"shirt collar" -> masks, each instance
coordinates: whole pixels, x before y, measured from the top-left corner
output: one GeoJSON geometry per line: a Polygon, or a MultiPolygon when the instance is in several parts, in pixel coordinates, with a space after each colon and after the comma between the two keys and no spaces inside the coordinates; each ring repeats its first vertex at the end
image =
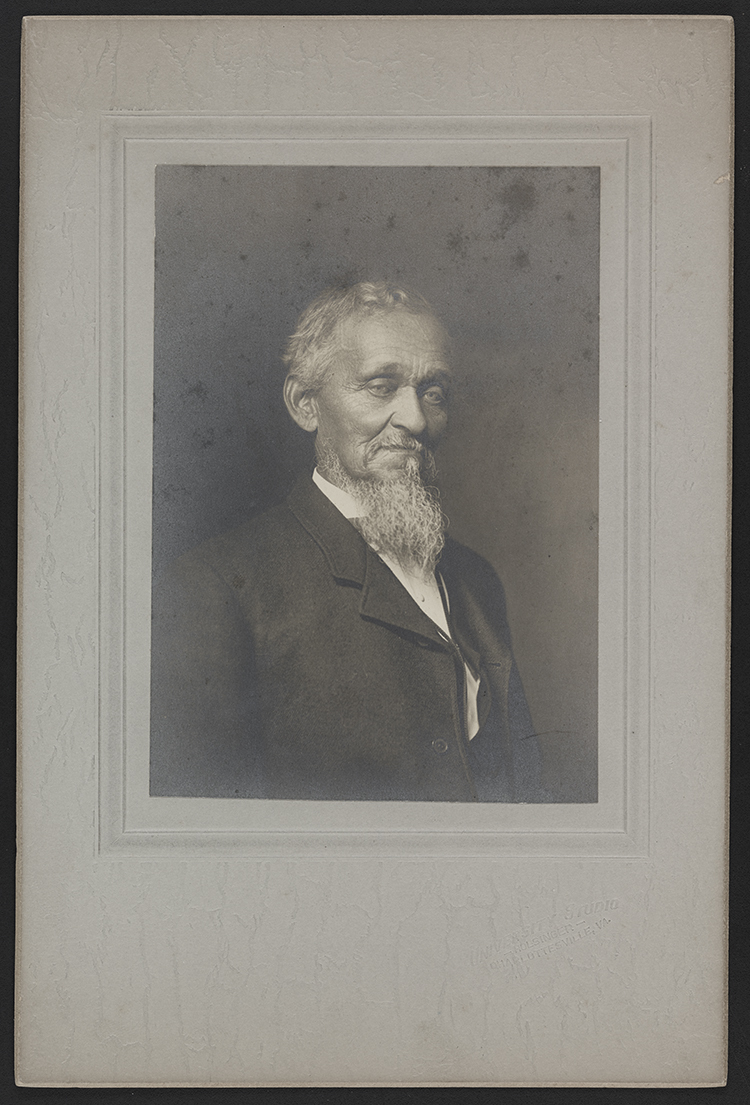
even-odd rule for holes
{"type": "Polygon", "coordinates": [[[339,488],[323,477],[316,466],[312,475],[312,480],[321,491],[341,513],[345,518],[350,519],[362,516],[363,510],[357,499],[349,493],[339,488]]]}

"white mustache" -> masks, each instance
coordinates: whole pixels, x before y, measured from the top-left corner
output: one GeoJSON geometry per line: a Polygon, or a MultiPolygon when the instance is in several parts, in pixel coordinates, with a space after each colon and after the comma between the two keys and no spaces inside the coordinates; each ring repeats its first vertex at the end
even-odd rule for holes
{"type": "Polygon", "coordinates": [[[377,450],[398,451],[412,452],[422,456],[426,454],[426,448],[417,441],[410,440],[410,441],[397,440],[395,441],[378,443],[377,450]]]}

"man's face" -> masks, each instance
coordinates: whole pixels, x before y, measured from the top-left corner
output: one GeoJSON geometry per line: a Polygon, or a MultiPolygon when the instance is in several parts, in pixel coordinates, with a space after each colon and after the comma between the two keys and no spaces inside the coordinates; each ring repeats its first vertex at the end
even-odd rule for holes
{"type": "Polygon", "coordinates": [[[435,448],[447,425],[448,391],[451,377],[441,327],[431,316],[396,312],[363,319],[352,318],[342,327],[339,358],[327,381],[316,394],[317,428],[316,448],[322,473],[326,475],[325,456],[332,451],[352,479],[387,480],[399,474],[413,453],[435,448]]]}

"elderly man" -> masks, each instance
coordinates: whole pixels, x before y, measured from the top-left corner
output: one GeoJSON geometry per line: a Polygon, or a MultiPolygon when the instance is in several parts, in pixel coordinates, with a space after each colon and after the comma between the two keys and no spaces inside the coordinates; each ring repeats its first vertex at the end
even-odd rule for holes
{"type": "Polygon", "coordinates": [[[511,647],[502,588],[489,563],[445,535],[445,521],[433,486],[433,452],[447,425],[452,377],[446,333],[423,298],[380,282],[325,291],[303,314],[287,346],[284,397],[290,415],[304,431],[315,435],[316,469],[299,481],[285,503],[181,557],[154,591],[151,794],[291,799],[453,801],[541,801],[537,744],[511,647]]]}

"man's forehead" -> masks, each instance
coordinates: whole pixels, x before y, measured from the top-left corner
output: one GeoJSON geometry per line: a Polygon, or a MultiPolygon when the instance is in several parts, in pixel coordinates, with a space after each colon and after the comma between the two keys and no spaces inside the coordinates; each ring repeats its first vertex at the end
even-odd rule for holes
{"type": "Polygon", "coordinates": [[[339,340],[342,351],[352,352],[359,360],[378,359],[391,353],[413,359],[440,360],[447,368],[448,354],[448,343],[447,334],[438,319],[429,314],[416,314],[394,311],[377,315],[353,316],[344,323],[340,331],[339,340]]]}

